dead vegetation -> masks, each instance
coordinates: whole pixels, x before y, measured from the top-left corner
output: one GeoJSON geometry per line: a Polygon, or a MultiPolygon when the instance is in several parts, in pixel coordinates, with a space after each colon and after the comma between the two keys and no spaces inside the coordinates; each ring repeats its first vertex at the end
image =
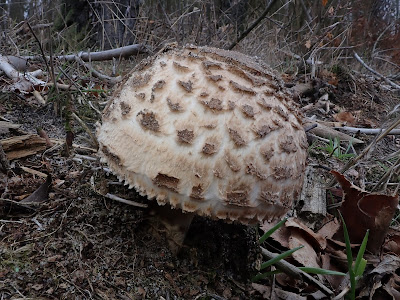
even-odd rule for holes
{"type": "MultiPolygon", "coordinates": [[[[256,228],[196,218],[179,256],[173,256],[168,248],[164,229],[151,214],[148,201],[120,184],[98,160],[94,129],[114,87],[140,60],[165,48],[190,43],[227,48],[235,44],[235,50],[254,56],[281,72],[287,87],[292,88],[301,107],[309,141],[307,180],[292,217],[261,246],[275,254],[304,245],[286,261],[295,267],[306,266],[348,272],[346,248],[337,210],[339,206],[346,223],[355,257],[367,229],[370,233],[365,256],[367,265],[357,287],[357,299],[398,299],[400,295],[399,261],[400,249],[398,194],[400,141],[398,137],[399,109],[399,21],[396,17],[395,1],[272,1],[269,8],[261,1],[133,1],[138,5],[127,19],[135,19],[132,26],[119,12],[123,1],[98,4],[108,12],[101,16],[97,6],[82,7],[81,14],[88,13],[83,26],[70,21],[69,5],[36,7],[32,5],[26,19],[18,19],[8,6],[1,11],[0,70],[1,151],[0,200],[0,293],[3,299],[31,298],[52,299],[238,299],[307,299],[341,298],[349,285],[347,276],[313,275],[320,285],[281,273],[251,284],[251,279],[258,271],[261,262],[267,259],[257,243],[258,233],[256,228]],[[329,170],[337,170],[355,185],[351,186],[341,174],[335,173],[341,185],[337,184],[329,170]],[[114,48],[110,61],[97,60],[95,56],[110,55],[109,47],[114,48]],[[123,29],[124,34],[110,37],[123,29]],[[125,45],[134,52],[125,53],[125,45]]],[[[264,223],[261,233],[272,226],[264,223]]]]}

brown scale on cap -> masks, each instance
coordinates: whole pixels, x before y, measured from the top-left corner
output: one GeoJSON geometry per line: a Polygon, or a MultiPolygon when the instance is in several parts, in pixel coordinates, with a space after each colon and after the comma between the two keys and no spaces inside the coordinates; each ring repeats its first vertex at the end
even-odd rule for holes
{"type": "Polygon", "coordinates": [[[177,134],[178,138],[179,141],[185,143],[191,144],[194,138],[194,134],[193,131],[186,129],[182,130],[178,130],[177,134]]]}
{"type": "Polygon", "coordinates": [[[266,66],[258,63],[252,58],[236,52],[207,47],[188,46],[182,49],[170,49],[140,63],[118,87],[104,113],[103,123],[98,129],[97,134],[100,145],[99,154],[120,179],[150,198],[156,198],[159,204],[170,203],[173,207],[207,216],[246,223],[255,223],[281,217],[292,207],[292,203],[300,193],[306,158],[306,137],[292,97],[278,76],[266,66]]]}

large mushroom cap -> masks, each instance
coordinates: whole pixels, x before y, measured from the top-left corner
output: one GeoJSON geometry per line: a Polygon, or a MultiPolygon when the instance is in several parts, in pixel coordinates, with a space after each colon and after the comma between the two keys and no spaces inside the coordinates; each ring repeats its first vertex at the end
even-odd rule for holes
{"type": "Polygon", "coordinates": [[[167,51],[140,63],[114,93],[112,100],[104,111],[102,124],[97,133],[100,146],[100,156],[120,179],[150,198],[156,198],[159,204],[170,203],[173,207],[207,216],[246,223],[253,223],[281,216],[287,212],[300,193],[306,158],[306,137],[288,92],[283,86],[280,79],[268,68],[257,63],[251,58],[240,53],[207,47],[186,46],[186,48],[167,51]]]}

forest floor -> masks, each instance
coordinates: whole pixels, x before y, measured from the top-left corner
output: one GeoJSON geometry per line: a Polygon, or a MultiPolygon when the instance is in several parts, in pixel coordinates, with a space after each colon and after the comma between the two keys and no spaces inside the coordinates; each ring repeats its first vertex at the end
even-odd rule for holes
{"type": "MultiPolygon", "coordinates": [[[[13,93],[4,93],[0,98],[0,112],[4,120],[21,126],[1,132],[2,139],[29,134],[37,134],[37,128],[44,129],[54,144],[32,155],[10,161],[11,169],[7,174],[0,173],[0,190],[1,194],[0,211],[0,299],[247,299],[268,299],[275,288],[277,299],[302,299],[314,293],[316,289],[282,287],[281,282],[260,281],[255,284],[250,281],[256,273],[261,258],[257,228],[196,217],[189,230],[183,247],[176,257],[169,249],[164,230],[149,209],[135,207],[108,199],[96,192],[95,186],[107,184],[110,192],[124,198],[147,204],[147,199],[119,184],[114,176],[105,172],[97,157],[89,136],[76,121],[72,126],[74,146],[67,152],[64,143],[54,143],[65,140],[65,115],[55,112],[53,102],[43,105],[38,105],[32,97],[20,97],[13,93]],[[46,188],[37,195],[37,203],[32,204],[20,202],[39,188],[43,183],[46,188]],[[52,182],[46,186],[44,174],[51,174],[52,182]]],[[[304,114],[308,116],[316,115],[320,120],[342,122],[336,114],[340,111],[348,112],[351,119],[346,121],[354,126],[379,128],[399,114],[387,115],[400,100],[399,92],[370,77],[358,75],[337,78],[332,72],[314,81],[312,93],[297,100],[301,107],[311,104],[304,114]],[[317,102],[324,93],[329,93],[330,110],[317,102]]],[[[310,144],[309,164],[319,164],[338,170],[344,165],[344,161],[331,156],[310,144]]],[[[375,148],[374,157],[381,157],[400,149],[399,139],[394,136],[388,136],[375,148]]],[[[383,171],[364,167],[363,172],[353,172],[349,175],[356,185],[371,181],[383,171]]],[[[92,111],[84,120],[93,131],[100,116],[92,111]]],[[[79,101],[71,104],[81,117],[88,103],[79,101]]],[[[358,135],[367,145],[373,136],[358,135]]],[[[304,79],[286,77],[287,82],[304,82],[304,79]]],[[[327,180],[331,177],[326,170],[321,175],[327,180]]]]}

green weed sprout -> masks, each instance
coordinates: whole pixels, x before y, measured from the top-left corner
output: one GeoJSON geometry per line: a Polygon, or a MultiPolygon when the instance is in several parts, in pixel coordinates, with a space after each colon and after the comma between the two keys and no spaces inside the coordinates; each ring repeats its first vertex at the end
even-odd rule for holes
{"type": "Polygon", "coordinates": [[[344,220],[342,216],[339,211],[339,213],[343,226],[344,236],[346,247],[346,253],[347,257],[348,269],[350,280],[350,292],[348,296],[349,299],[354,300],[355,298],[356,285],[358,280],[364,272],[367,262],[368,261],[363,258],[368,240],[369,230],[367,230],[357,255],[355,262],[353,266],[353,259],[348,231],[344,220]]]}
{"type": "MultiPolygon", "coordinates": [[[[305,246],[300,246],[293,249],[288,250],[265,262],[261,264],[260,271],[272,265],[289,256],[296,251],[304,247],[305,246]]],[[[319,268],[307,267],[299,267],[299,269],[307,273],[313,274],[334,275],[345,276],[346,274],[341,272],[333,271],[319,268]]],[[[267,239],[286,222],[287,218],[286,217],[269,230],[263,234],[259,240],[260,245],[267,239]]],[[[255,282],[265,278],[272,275],[277,274],[283,272],[278,269],[273,271],[258,274],[253,277],[252,281],[255,282]]]]}
{"type": "Polygon", "coordinates": [[[346,151],[343,152],[340,147],[340,142],[339,138],[335,137],[333,140],[329,138],[329,144],[326,144],[328,145],[322,147],[322,146],[317,147],[318,150],[322,150],[328,153],[332,156],[340,160],[345,160],[349,158],[354,157],[354,153],[348,153],[348,150],[349,152],[351,146],[351,142],[349,142],[349,144],[346,150],[346,151]]]}

